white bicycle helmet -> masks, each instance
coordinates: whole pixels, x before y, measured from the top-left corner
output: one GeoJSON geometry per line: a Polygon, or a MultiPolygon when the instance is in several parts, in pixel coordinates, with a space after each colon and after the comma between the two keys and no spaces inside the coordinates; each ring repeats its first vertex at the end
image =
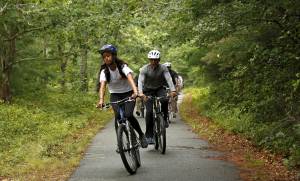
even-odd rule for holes
{"type": "Polygon", "coordinates": [[[157,50],[151,50],[148,54],[148,59],[160,59],[160,52],[157,50]]]}
{"type": "Polygon", "coordinates": [[[171,67],[171,63],[170,62],[166,62],[162,65],[165,65],[167,67],[171,67]]]}

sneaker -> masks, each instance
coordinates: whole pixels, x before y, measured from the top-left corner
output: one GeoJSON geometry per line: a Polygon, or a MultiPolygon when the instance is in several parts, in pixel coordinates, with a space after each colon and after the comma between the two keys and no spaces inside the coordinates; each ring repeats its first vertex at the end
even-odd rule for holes
{"type": "Polygon", "coordinates": [[[119,154],[120,153],[118,145],[115,151],[117,151],[115,152],[119,154]]]}
{"type": "Polygon", "coordinates": [[[139,137],[142,149],[143,148],[147,148],[148,146],[148,142],[145,136],[146,135],[143,135],[139,137]]]}
{"type": "Polygon", "coordinates": [[[169,121],[165,121],[165,128],[168,128],[169,126],[169,121]]]}
{"type": "Polygon", "coordinates": [[[148,144],[155,144],[154,139],[152,138],[146,138],[148,144]]]}

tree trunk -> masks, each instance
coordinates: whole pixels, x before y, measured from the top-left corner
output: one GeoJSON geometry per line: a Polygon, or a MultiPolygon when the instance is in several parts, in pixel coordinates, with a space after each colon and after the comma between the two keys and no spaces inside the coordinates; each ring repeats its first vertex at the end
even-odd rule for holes
{"type": "Polygon", "coordinates": [[[88,85],[87,68],[87,54],[88,52],[86,47],[85,46],[82,50],[81,54],[80,71],[80,82],[81,80],[80,86],[80,90],[84,92],[87,92],[88,90],[88,85]]]}
{"type": "Polygon", "coordinates": [[[3,43],[0,54],[1,53],[0,57],[1,61],[1,76],[2,76],[1,80],[1,84],[0,89],[1,87],[1,92],[0,94],[3,101],[8,103],[10,102],[12,98],[10,84],[10,77],[12,69],[12,64],[15,58],[16,48],[16,41],[15,39],[11,39],[13,40],[6,41],[3,43]]]}
{"type": "Polygon", "coordinates": [[[61,74],[61,78],[60,82],[61,86],[61,91],[64,92],[65,92],[66,88],[66,74],[67,60],[65,56],[64,55],[63,49],[61,44],[58,44],[58,50],[59,58],[61,63],[60,64],[61,74]]]}

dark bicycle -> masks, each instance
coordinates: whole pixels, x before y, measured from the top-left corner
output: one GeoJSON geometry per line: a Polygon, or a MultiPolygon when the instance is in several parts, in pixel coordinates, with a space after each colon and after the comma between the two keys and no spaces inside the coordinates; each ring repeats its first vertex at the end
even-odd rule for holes
{"type": "Polygon", "coordinates": [[[135,101],[135,100],[129,97],[119,101],[107,103],[104,107],[107,108],[111,105],[113,104],[117,104],[118,106],[118,113],[120,117],[117,121],[118,127],[117,132],[118,152],[120,155],[123,163],[126,169],[130,174],[134,174],[141,165],[140,155],[139,148],[141,146],[140,142],[137,137],[136,133],[128,120],[124,115],[125,115],[125,103],[131,101],[135,101]]]}
{"type": "Polygon", "coordinates": [[[165,154],[166,148],[166,130],[164,118],[163,113],[161,110],[161,105],[160,100],[163,99],[168,99],[168,97],[166,96],[161,97],[153,96],[147,96],[148,99],[152,99],[153,101],[153,113],[154,127],[153,132],[154,130],[155,148],[155,149],[160,151],[163,154],[165,154]]]}

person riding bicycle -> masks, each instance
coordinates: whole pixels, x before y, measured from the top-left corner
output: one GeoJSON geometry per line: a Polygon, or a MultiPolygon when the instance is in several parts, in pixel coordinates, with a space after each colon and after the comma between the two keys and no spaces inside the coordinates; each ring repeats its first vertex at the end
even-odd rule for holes
{"type": "MultiPolygon", "coordinates": [[[[171,68],[171,63],[169,62],[167,62],[162,65],[165,65],[168,69],[172,78],[173,83],[175,86],[177,93],[178,93],[180,88],[179,85],[179,78],[178,73],[171,68]]],[[[169,99],[171,100],[171,106],[172,110],[171,110],[174,114],[173,113],[173,118],[176,118],[176,113],[178,112],[177,103],[178,97],[173,98],[169,99]]]]}
{"type": "Polygon", "coordinates": [[[183,78],[181,75],[178,75],[179,91],[177,92],[179,92],[183,89],[184,85],[183,78]]]}
{"type": "MultiPolygon", "coordinates": [[[[147,100],[146,96],[153,95],[161,97],[162,96],[166,96],[166,91],[164,87],[166,80],[168,84],[171,91],[171,97],[176,96],[176,91],[172,81],[172,79],[168,70],[167,67],[159,63],[160,61],[160,52],[157,50],[151,50],[148,54],[149,64],[144,65],[141,69],[139,76],[138,82],[138,86],[139,96],[144,98],[146,109],[146,136],[148,144],[154,144],[153,131],[153,109],[152,111],[153,104],[153,100],[149,99],[147,100]]],[[[161,109],[164,115],[164,118],[167,128],[168,126],[167,116],[168,112],[168,99],[161,99],[161,109]]]]}
{"type": "MultiPolygon", "coordinates": [[[[133,72],[128,66],[125,62],[117,57],[117,48],[114,46],[109,44],[102,46],[99,50],[104,62],[101,66],[100,71],[100,78],[99,101],[96,107],[103,107],[105,95],[106,86],[108,83],[108,89],[110,93],[110,101],[113,102],[121,100],[128,97],[136,98],[138,93],[137,88],[134,82],[133,77],[133,72]]],[[[135,101],[125,102],[125,116],[131,124],[136,131],[138,132],[140,141],[143,148],[147,148],[147,143],[145,135],[142,131],[140,126],[136,118],[134,117],[133,112],[135,105],[135,101]]],[[[118,126],[117,122],[118,118],[118,105],[112,105],[114,111],[115,117],[115,126],[116,132],[118,126]]]]}

